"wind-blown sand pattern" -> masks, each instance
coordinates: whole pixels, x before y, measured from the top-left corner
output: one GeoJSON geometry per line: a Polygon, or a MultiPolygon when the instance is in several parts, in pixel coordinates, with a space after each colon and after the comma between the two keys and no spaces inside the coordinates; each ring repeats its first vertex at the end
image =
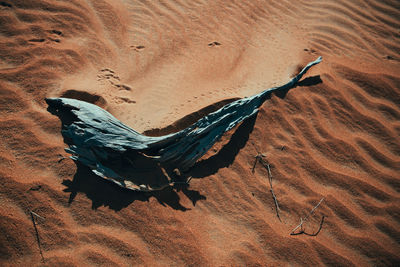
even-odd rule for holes
{"type": "Polygon", "coordinates": [[[400,5],[398,1],[288,1],[69,1],[40,0],[29,1],[0,1],[0,126],[0,265],[43,265],[29,211],[46,218],[37,224],[45,265],[198,266],[332,265],[357,266],[394,266],[400,262],[400,74],[399,51],[400,5]],[[245,122],[226,135],[187,174],[193,177],[189,188],[166,190],[150,195],[124,190],[91,174],[89,170],[66,159],[59,119],[47,112],[44,97],[70,97],[97,104],[131,127],[149,135],[161,135],[182,129],[206,114],[237,98],[251,95],[284,82],[320,54],[325,61],[311,70],[301,84],[284,95],[274,95],[265,102],[256,118],[245,122]],[[282,222],[277,218],[266,171],[261,165],[256,166],[255,173],[251,170],[257,150],[266,155],[265,159],[271,164],[274,191],[279,203],[282,222]],[[326,216],[318,236],[288,235],[322,198],[326,198],[304,226],[309,233],[317,231],[321,217],[326,216]]]}

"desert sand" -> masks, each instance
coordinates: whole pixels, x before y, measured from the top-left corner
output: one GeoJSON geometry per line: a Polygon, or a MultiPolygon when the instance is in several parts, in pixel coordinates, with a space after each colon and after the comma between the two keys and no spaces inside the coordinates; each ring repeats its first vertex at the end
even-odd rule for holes
{"type": "Polygon", "coordinates": [[[54,0],[4,0],[0,5],[0,266],[85,266],[89,265],[124,266],[396,266],[400,261],[400,4],[397,0],[309,1],[216,1],[54,0]],[[228,102],[286,82],[307,63],[323,56],[323,62],[311,70],[303,81],[284,95],[273,95],[265,102],[256,118],[246,121],[225,135],[187,174],[193,177],[189,187],[169,188],[153,194],[137,193],[123,189],[94,175],[87,168],[75,165],[66,152],[59,119],[47,111],[45,97],[70,97],[97,104],[137,131],[150,135],[161,135],[179,130],[228,102]],[[280,207],[280,221],[271,194],[267,171],[260,163],[251,171],[258,151],[270,165],[274,191],[280,207]],[[303,226],[306,233],[315,233],[325,218],[317,236],[289,234],[322,198],[325,198],[303,226]],[[36,217],[43,262],[31,217],[31,210],[45,219],[36,217]]]}

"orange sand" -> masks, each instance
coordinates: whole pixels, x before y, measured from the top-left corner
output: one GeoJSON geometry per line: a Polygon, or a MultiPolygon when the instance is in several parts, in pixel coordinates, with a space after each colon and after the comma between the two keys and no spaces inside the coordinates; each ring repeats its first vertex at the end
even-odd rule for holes
{"type": "Polygon", "coordinates": [[[83,0],[66,1],[44,0],[6,0],[0,2],[0,218],[0,266],[42,265],[29,210],[46,218],[37,224],[46,266],[116,265],[127,266],[273,266],[322,265],[393,266],[400,263],[400,34],[400,4],[397,0],[347,1],[185,1],[83,0]],[[188,189],[174,190],[170,189],[151,195],[127,191],[97,177],[68,159],[60,160],[66,155],[58,118],[47,112],[44,98],[62,96],[81,99],[100,105],[132,128],[148,134],[160,134],[179,129],[219,106],[219,101],[251,95],[267,88],[284,83],[307,62],[320,55],[325,59],[306,76],[313,77],[280,97],[274,95],[263,106],[255,120],[247,121],[225,136],[189,173],[193,178],[188,189]],[[274,190],[280,205],[282,222],[277,219],[265,169],[260,164],[251,172],[257,148],[271,164],[274,190]],[[326,197],[315,213],[304,225],[307,232],[316,231],[323,214],[326,218],[318,236],[288,234],[322,197],[326,197]]]}

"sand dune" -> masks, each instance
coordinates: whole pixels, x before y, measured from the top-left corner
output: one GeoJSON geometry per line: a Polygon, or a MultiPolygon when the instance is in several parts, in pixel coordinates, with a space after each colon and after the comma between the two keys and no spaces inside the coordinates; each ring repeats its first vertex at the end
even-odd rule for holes
{"type": "Polygon", "coordinates": [[[41,258],[29,210],[46,218],[37,225],[46,265],[197,266],[278,266],[293,265],[396,266],[400,261],[400,140],[400,34],[400,6],[398,1],[283,1],[106,1],[0,0],[0,146],[0,262],[2,266],[41,265],[41,258]],[[263,106],[256,118],[244,123],[222,138],[188,174],[193,177],[189,188],[168,189],[153,195],[131,193],[103,180],[67,159],[60,130],[60,121],[46,110],[45,97],[71,97],[91,102],[103,107],[132,128],[150,135],[160,135],[178,130],[233,99],[251,95],[269,87],[284,83],[305,64],[321,55],[325,61],[312,70],[305,80],[285,95],[274,95],[263,106]],[[266,171],[260,164],[251,172],[257,150],[266,154],[265,158],[271,165],[274,191],[279,202],[281,221],[277,218],[266,171]],[[307,233],[318,230],[321,217],[326,216],[318,236],[288,235],[310,211],[323,196],[324,200],[304,226],[307,233]]]}

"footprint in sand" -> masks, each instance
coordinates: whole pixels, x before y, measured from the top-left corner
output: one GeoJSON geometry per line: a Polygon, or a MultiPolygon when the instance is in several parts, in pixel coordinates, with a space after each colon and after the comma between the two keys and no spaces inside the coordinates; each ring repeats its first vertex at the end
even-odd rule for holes
{"type": "Polygon", "coordinates": [[[316,54],[318,52],[316,50],[312,49],[304,48],[306,49],[302,49],[305,51],[312,54],[316,54]]]}
{"type": "Polygon", "coordinates": [[[114,100],[119,104],[127,103],[130,104],[135,104],[136,102],[136,101],[129,99],[131,98],[125,97],[115,97],[114,100]]]}
{"type": "Polygon", "coordinates": [[[43,38],[34,38],[27,41],[35,43],[45,42],[45,39],[43,38]]]}
{"type": "Polygon", "coordinates": [[[209,43],[208,46],[210,47],[219,46],[222,44],[216,41],[213,42],[209,43]]]}
{"type": "Polygon", "coordinates": [[[114,71],[108,68],[105,68],[100,70],[98,76],[97,74],[98,80],[99,81],[107,81],[113,86],[121,90],[131,91],[131,87],[127,85],[120,83],[120,77],[117,75],[116,75],[114,71]]]}
{"type": "Polygon", "coordinates": [[[53,29],[47,31],[48,35],[43,38],[33,38],[28,40],[29,42],[34,43],[45,43],[47,39],[48,40],[54,42],[59,43],[61,42],[60,37],[63,36],[62,32],[58,30],[53,29]]]}
{"type": "Polygon", "coordinates": [[[136,45],[138,46],[131,45],[130,47],[137,52],[138,52],[143,49],[146,47],[143,45],[136,45]]]}

